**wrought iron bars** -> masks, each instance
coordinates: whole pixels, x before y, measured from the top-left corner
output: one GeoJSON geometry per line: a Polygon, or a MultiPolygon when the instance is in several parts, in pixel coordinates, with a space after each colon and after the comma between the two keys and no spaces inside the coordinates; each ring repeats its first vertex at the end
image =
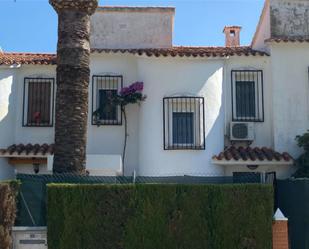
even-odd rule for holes
{"type": "Polygon", "coordinates": [[[122,117],[121,110],[120,106],[112,102],[113,97],[118,94],[123,86],[123,77],[120,75],[94,75],[92,81],[92,125],[122,125],[122,117]]]}
{"type": "Polygon", "coordinates": [[[23,105],[23,127],[52,127],[54,117],[53,113],[54,107],[54,78],[24,78],[23,105]]]}
{"type": "Polygon", "coordinates": [[[231,70],[231,86],[232,108],[232,121],[255,122],[264,122],[264,107],[263,84],[263,70],[231,70]]]}
{"type": "Polygon", "coordinates": [[[204,98],[202,97],[180,96],[182,97],[167,97],[163,99],[163,118],[164,150],[205,150],[205,119],[204,98]]]}

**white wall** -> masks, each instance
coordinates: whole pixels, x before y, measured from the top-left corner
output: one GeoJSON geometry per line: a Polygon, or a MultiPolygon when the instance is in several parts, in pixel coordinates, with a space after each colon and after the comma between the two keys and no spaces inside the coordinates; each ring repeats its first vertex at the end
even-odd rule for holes
{"type": "Polygon", "coordinates": [[[267,46],[266,47],[265,40],[271,37],[270,16],[270,0],[265,0],[264,8],[260,17],[259,24],[258,24],[256,32],[253,39],[252,44],[253,49],[266,51],[269,52],[269,48],[267,46]]]}
{"type": "MultiPolygon", "coordinates": [[[[31,65],[31,66],[24,65],[19,69],[14,82],[16,86],[17,91],[16,92],[17,97],[14,103],[16,106],[16,114],[14,123],[15,129],[15,139],[14,143],[25,143],[23,144],[32,143],[37,143],[42,144],[47,143],[51,144],[54,140],[54,127],[23,127],[23,105],[24,83],[24,77],[41,77],[56,78],[56,66],[35,66],[31,65]]],[[[55,89],[56,92],[56,86],[55,89]]]]}
{"type": "MultiPolygon", "coordinates": [[[[231,82],[230,73],[232,69],[262,69],[264,74],[264,90],[265,122],[256,124],[256,139],[252,146],[261,146],[273,147],[277,150],[290,152],[296,156],[299,152],[295,142],[295,136],[302,133],[308,129],[309,109],[309,86],[308,82],[309,50],[309,45],[305,44],[272,45],[272,57],[249,56],[233,57],[228,59],[198,58],[183,58],[134,56],[127,54],[93,54],[91,58],[91,75],[117,74],[124,75],[124,87],[136,81],[143,81],[145,85],[144,93],[149,97],[140,106],[134,105],[128,106],[127,112],[129,133],[125,169],[125,175],[131,175],[135,169],[139,175],[220,175],[225,173],[223,167],[211,164],[212,155],[220,153],[224,148],[224,135],[228,133],[228,126],[231,119],[231,82]],[[205,100],[206,150],[196,151],[171,151],[163,149],[163,98],[175,95],[190,95],[203,96],[205,100]]],[[[52,143],[54,136],[54,128],[32,128],[22,127],[23,88],[24,77],[39,76],[55,77],[55,66],[23,66],[18,69],[0,70],[0,119],[1,147],[5,147],[15,143],[52,143]]],[[[121,155],[123,150],[124,132],[124,126],[91,126],[92,100],[92,81],[89,88],[88,144],[87,154],[121,155]]],[[[4,159],[0,162],[2,177],[13,172],[4,159]]]]}
{"type": "Polygon", "coordinates": [[[157,175],[161,176],[174,175],[218,175],[223,174],[222,168],[211,164],[211,159],[213,155],[220,152],[224,146],[224,112],[223,105],[222,72],[223,60],[201,59],[159,58],[140,58],[138,61],[139,77],[145,84],[145,93],[148,97],[145,103],[142,104],[140,113],[139,154],[139,169],[138,173],[141,175],[157,175]],[[163,146],[163,111],[162,105],[164,97],[172,96],[176,94],[187,94],[205,97],[206,150],[199,151],[176,151],[168,150],[164,151],[163,146]]]}
{"type": "Polygon", "coordinates": [[[273,116],[274,120],[273,124],[274,136],[274,146],[277,151],[287,151],[296,157],[298,156],[301,151],[297,146],[295,139],[296,135],[301,135],[309,129],[309,82],[308,78],[309,58],[309,43],[274,43],[271,47],[271,51],[272,55],[271,60],[271,65],[273,81],[273,116]]]}
{"type": "MultiPolygon", "coordinates": [[[[124,125],[120,126],[102,126],[98,127],[94,125],[91,125],[91,115],[88,116],[88,143],[87,154],[118,154],[122,155],[124,140],[124,125]]],[[[137,62],[135,56],[129,56],[96,54],[92,56],[91,63],[91,74],[94,75],[115,74],[123,76],[123,82],[124,86],[127,86],[134,82],[141,80],[138,76],[137,69],[137,62]]],[[[133,171],[137,168],[138,162],[138,149],[139,111],[140,107],[137,105],[130,105],[125,109],[127,110],[128,126],[128,135],[125,165],[125,175],[132,175],[133,171]]],[[[92,85],[91,83],[89,94],[89,114],[91,114],[91,99],[92,85]]]]}
{"type": "MultiPolygon", "coordinates": [[[[16,111],[14,103],[17,99],[16,98],[16,88],[13,83],[15,79],[16,71],[18,69],[10,69],[7,67],[0,67],[0,148],[6,147],[10,145],[14,142],[15,136],[14,130],[12,128],[14,124],[15,116],[15,111],[16,111]]],[[[13,177],[14,171],[12,167],[8,164],[6,160],[0,158],[0,179],[7,179],[13,177]]]]}
{"type": "Polygon", "coordinates": [[[241,56],[243,57],[231,57],[227,62],[225,69],[225,81],[224,81],[226,92],[225,101],[226,111],[225,133],[229,138],[229,127],[232,120],[231,78],[231,70],[263,70],[263,85],[264,107],[264,122],[257,122],[254,124],[255,136],[252,146],[257,146],[261,147],[265,146],[269,147],[273,147],[272,119],[272,87],[272,83],[270,63],[270,57],[264,56],[263,57],[257,56],[251,56],[247,57],[241,56]]]}

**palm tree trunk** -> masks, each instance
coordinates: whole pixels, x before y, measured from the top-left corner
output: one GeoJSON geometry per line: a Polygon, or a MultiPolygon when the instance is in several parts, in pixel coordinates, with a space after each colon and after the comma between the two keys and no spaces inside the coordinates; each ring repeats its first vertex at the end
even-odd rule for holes
{"type": "Polygon", "coordinates": [[[98,4],[97,0],[49,0],[50,3],[58,13],[58,36],[57,59],[57,81],[56,104],[55,144],[53,169],[54,173],[70,173],[85,174],[87,131],[88,103],[88,89],[90,74],[90,70],[89,66],[90,60],[90,45],[89,41],[90,31],[90,17],[94,12],[98,4]]]}

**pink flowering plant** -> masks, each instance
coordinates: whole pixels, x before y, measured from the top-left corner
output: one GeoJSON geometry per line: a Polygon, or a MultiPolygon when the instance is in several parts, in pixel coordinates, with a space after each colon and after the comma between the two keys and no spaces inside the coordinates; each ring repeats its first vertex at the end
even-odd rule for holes
{"type": "Polygon", "coordinates": [[[143,88],[144,90],[144,86],[143,82],[136,82],[127,87],[123,87],[120,92],[118,96],[117,94],[116,101],[117,102],[122,106],[125,106],[129,104],[133,104],[137,103],[138,104],[145,100],[146,98],[146,96],[142,94],[143,88]]]}
{"type": "MultiPolygon", "coordinates": [[[[123,87],[118,94],[115,95],[111,94],[108,95],[109,102],[108,106],[105,106],[104,112],[109,112],[109,110],[112,110],[115,105],[120,106],[121,110],[121,112],[124,118],[125,132],[123,155],[122,160],[123,158],[123,165],[125,164],[124,163],[126,148],[128,134],[127,123],[127,117],[125,107],[129,104],[141,104],[141,102],[145,101],[146,97],[147,96],[143,94],[144,87],[144,83],[142,82],[136,82],[127,87],[123,87]]],[[[100,123],[99,119],[101,111],[102,111],[100,106],[93,114],[93,115],[99,127],[100,123]]]]}

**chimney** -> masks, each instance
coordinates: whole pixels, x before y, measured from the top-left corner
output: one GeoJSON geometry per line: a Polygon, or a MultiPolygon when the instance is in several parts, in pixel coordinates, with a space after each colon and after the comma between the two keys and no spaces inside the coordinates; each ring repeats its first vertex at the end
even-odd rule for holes
{"type": "Polygon", "coordinates": [[[223,33],[225,33],[225,46],[228,47],[236,47],[240,46],[240,35],[241,27],[239,26],[225,26],[223,33]]]}

